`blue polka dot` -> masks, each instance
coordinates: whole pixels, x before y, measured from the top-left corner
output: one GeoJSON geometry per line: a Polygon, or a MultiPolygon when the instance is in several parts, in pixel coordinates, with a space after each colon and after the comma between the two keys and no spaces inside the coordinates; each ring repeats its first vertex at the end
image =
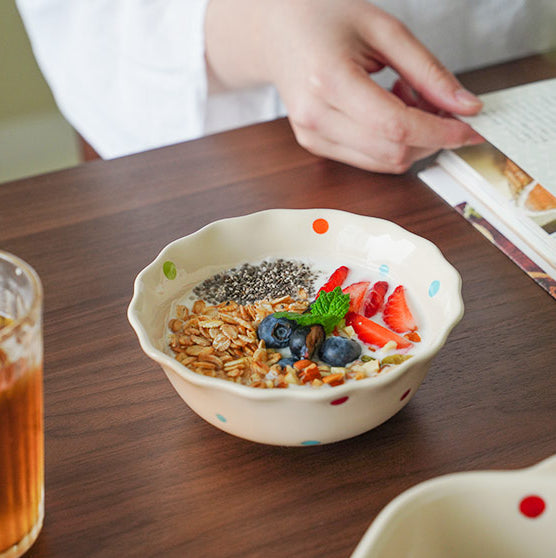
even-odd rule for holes
{"type": "Polygon", "coordinates": [[[440,283],[438,280],[433,280],[430,285],[428,293],[431,298],[435,296],[438,292],[440,288],[440,283]]]}
{"type": "Polygon", "coordinates": [[[389,273],[389,266],[386,264],[382,264],[379,268],[379,270],[380,274],[384,275],[388,275],[389,273]]]}
{"type": "Polygon", "coordinates": [[[216,416],[218,420],[224,423],[228,421],[227,420],[223,415],[217,413],[216,416]]]}
{"type": "Polygon", "coordinates": [[[301,442],[301,445],[305,446],[309,446],[318,445],[322,442],[318,441],[312,440],[309,440],[301,442]]]}

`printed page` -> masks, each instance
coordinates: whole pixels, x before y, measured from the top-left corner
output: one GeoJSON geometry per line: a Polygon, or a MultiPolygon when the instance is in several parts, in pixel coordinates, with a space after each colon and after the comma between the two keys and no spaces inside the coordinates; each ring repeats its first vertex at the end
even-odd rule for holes
{"type": "Polygon", "coordinates": [[[547,190],[556,196],[556,79],[550,79],[482,95],[480,97],[484,104],[483,110],[479,115],[471,117],[457,117],[469,124],[488,141],[531,176],[547,190]]]}
{"type": "Polygon", "coordinates": [[[516,234],[512,228],[508,227],[500,220],[498,215],[494,213],[479,200],[471,195],[467,189],[450,175],[439,165],[434,165],[420,172],[419,176],[427,185],[444,199],[459,213],[490,241],[526,273],[533,280],[556,300],[556,267],[552,266],[516,234]]]}
{"type": "Polygon", "coordinates": [[[556,267],[556,197],[544,189],[502,153],[488,143],[466,147],[451,151],[442,151],[435,161],[457,180],[474,198],[479,200],[497,215],[498,219],[509,227],[545,259],[556,267]]]}

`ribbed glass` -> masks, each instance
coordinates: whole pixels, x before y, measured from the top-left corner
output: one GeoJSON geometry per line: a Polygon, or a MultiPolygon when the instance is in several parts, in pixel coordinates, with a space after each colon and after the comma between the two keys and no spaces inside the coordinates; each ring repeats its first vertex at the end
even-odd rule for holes
{"type": "Polygon", "coordinates": [[[43,416],[43,351],[42,328],[42,287],[36,272],[27,264],[11,254],[0,252],[0,558],[15,558],[21,556],[33,543],[41,530],[44,514],[44,439],[43,416]]]}

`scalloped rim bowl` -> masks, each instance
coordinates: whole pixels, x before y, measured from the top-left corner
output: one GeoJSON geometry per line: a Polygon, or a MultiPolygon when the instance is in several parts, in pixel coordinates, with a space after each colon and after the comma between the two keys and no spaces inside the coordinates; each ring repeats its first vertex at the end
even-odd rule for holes
{"type": "Polygon", "coordinates": [[[442,476],[421,483],[403,493],[387,505],[377,516],[357,546],[351,558],[464,558],[478,557],[499,558],[554,558],[556,551],[556,454],[531,468],[514,471],[485,471],[456,473],[442,476]]]}
{"type": "Polygon", "coordinates": [[[137,335],[143,351],[162,367],[173,386],[189,407],[208,422],[226,432],[256,442],[279,445],[304,446],[334,442],[361,434],[383,423],[408,403],[425,377],[431,360],[444,344],[450,332],[463,316],[460,276],[434,244],[388,221],[331,209],[288,210],[273,209],[212,223],[190,235],[170,243],[136,278],[133,297],[128,309],[128,318],[137,335]],[[405,285],[417,314],[423,339],[417,355],[382,376],[347,383],[333,388],[303,389],[256,389],[219,379],[199,375],[177,362],[164,348],[165,331],[171,304],[195,285],[216,273],[241,264],[276,257],[322,262],[341,261],[344,265],[369,269],[372,273],[405,285]],[[168,279],[163,272],[163,263],[173,261],[177,272],[174,279],[168,279]]]}

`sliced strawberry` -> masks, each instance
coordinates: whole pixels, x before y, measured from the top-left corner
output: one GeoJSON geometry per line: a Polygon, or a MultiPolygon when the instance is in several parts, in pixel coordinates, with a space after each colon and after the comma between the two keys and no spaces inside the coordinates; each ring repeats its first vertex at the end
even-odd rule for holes
{"type": "Polygon", "coordinates": [[[390,341],[394,341],[397,345],[398,350],[411,347],[413,343],[360,314],[349,312],[346,316],[346,325],[351,325],[361,341],[368,345],[382,347],[390,341]]]}
{"type": "Polygon", "coordinates": [[[389,297],[384,309],[383,318],[386,325],[393,330],[399,333],[403,333],[409,331],[415,331],[417,327],[416,323],[407,303],[405,293],[405,288],[400,284],[389,297]]]}
{"type": "Polygon", "coordinates": [[[364,316],[369,318],[376,314],[383,306],[385,296],[388,290],[389,286],[386,281],[377,281],[370,290],[364,302],[363,311],[364,316]]]}
{"type": "Polygon", "coordinates": [[[368,288],[370,284],[367,280],[362,282],[353,283],[343,289],[342,292],[345,294],[349,294],[350,298],[349,312],[359,312],[363,303],[364,298],[368,288]]]}
{"type": "Polygon", "coordinates": [[[337,287],[342,285],[346,278],[349,272],[349,268],[345,266],[339,266],[331,275],[328,280],[318,291],[316,299],[318,297],[321,291],[329,292],[333,290],[337,287]]]}

